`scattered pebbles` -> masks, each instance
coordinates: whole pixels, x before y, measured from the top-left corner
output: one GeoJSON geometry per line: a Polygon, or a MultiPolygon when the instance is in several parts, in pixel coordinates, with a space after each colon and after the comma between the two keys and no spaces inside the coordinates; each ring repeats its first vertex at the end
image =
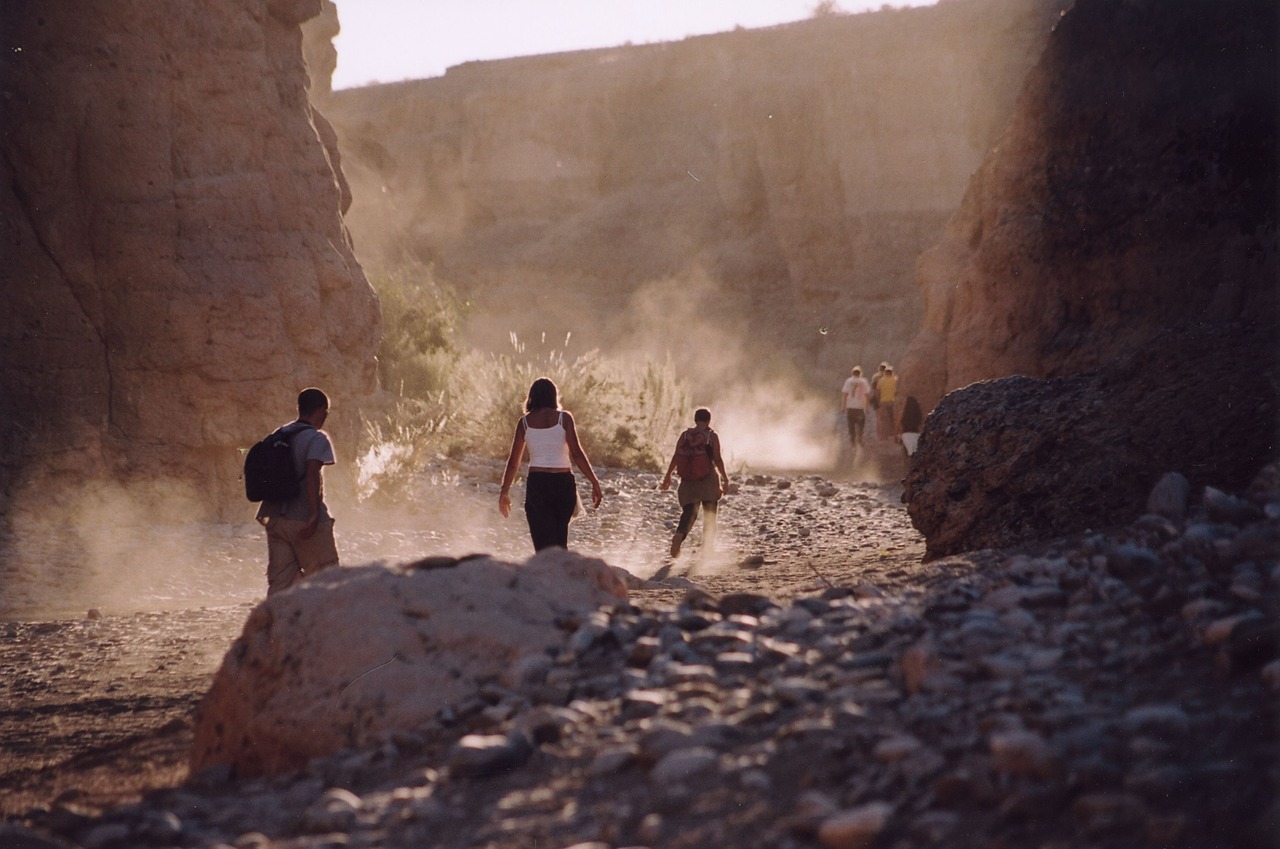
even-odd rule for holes
{"type": "Polygon", "coordinates": [[[227,775],[206,775],[96,816],[59,802],[0,826],[0,845],[102,849],[127,846],[283,849],[331,847],[545,847],[555,849],[756,847],[774,849],[893,847],[1272,847],[1278,815],[1276,721],[1280,493],[1264,487],[1239,496],[1209,491],[1190,501],[1174,481],[1152,494],[1152,512],[1130,525],[1009,551],[986,551],[918,566],[895,579],[844,580],[786,600],[746,591],[717,594],[690,585],[671,603],[649,601],[673,590],[637,590],[635,606],[594,615],[542,662],[523,665],[515,691],[494,687],[377,747],[318,760],[297,774],[238,781],[227,775]]]}

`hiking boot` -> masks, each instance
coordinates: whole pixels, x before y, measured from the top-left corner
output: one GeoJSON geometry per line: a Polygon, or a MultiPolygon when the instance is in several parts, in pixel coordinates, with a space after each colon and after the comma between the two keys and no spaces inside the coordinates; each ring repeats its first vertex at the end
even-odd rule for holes
{"type": "Polygon", "coordinates": [[[682,543],[685,537],[682,533],[676,532],[673,537],[670,550],[670,555],[673,557],[677,557],[680,552],[682,543]]]}

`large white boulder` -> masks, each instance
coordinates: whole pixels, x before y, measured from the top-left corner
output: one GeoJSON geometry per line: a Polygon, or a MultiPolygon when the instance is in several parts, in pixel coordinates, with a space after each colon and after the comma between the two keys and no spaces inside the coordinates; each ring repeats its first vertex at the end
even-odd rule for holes
{"type": "Polygon", "coordinates": [[[456,705],[488,681],[514,685],[520,660],[564,643],[566,622],[576,621],[601,606],[625,602],[627,589],[612,567],[601,561],[556,549],[542,552],[520,566],[482,557],[447,566],[423,561],[429,568],[368,566],[325,571],[291,590],[269,597],[252,612],[240,637],[233,643],[198,711],[191,757],[192,772],[227,763],[241,776],[273,773],[301,767],[311,758],[373,741],[386,731],[419,727],[448,705],[456,705]]]}

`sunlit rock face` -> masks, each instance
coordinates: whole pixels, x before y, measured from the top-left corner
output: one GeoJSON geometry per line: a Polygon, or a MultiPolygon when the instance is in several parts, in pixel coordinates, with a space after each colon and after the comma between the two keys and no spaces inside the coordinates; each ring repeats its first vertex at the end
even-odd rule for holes
{"type": "Polygon", "coordinates": [[[1242,488],[1277,450],[1277,321],[1275,4],[1268,2],[1111,3],[1081,0],[1059,25],[1019,104],[1016,118],[975,177],[944,241],[920,260],[920,278],[926,300],[925,324],[902,365],[927,408],[952,389],[928,418],[903,498],[932,555],[992,547],[1127,521],[1142,512],[1149,491],[1164,472],[1181,472],[1194,487],[1242,488]]]}
{"type": "Polygon", "coordinates": [[[673,43],[459,65],[440,78],[336,92],[326,110],[337,130],[355,197],[349,220],[360,256],[415,254],[476,305],[468,336],[480,345],[505,346],[510,332],[562,337],[570,330],[582,346],[672,352],[692,380],[715,370],[709,359],[748,346],[752,374],[766,361],[785,361],[797,378],[836,392],[851,365],[895,358],[914,335],[922,312],[912,273],[917,254],[936,242],[995,133],[1007,120],[1014,100],[1064,1],[960,0],[930,8],[828,16],[787,26],[693,38],[673,43]]]}
{"type": "Polygon", "coordinates": [[[970,183],[960,210],[947,227],[945,238],[921,258],[917,273],[924,300],[924,321],[901,366],[927,410],[945,392],[978,380],[1017,374],[1046,377],[1078,373],[1135,350],[1164,329],[1181,325],[1238,321],[1274,328],[1277,321],[1275,4],[1267,0],[1118,3],[1082,0],[1060,21],[1018,102],[1015,117],[970,183]]]}
{"type": "Polygon", "coordinates": [[[337,52],[334,41],[340,30],[337,8],[331,0],[319,0],[320,13],[303,23],[303,53],[309,76],[309,95],[312,103],[324,108],[331,90],[332,76],[337,66],[337,52]]]}
{"type": "Polygon", "coordinates": [[[540,684],[552,665],[545,650],[558,646],[599,607],[625,604],[628,590],[616,571],[602,561],[552,548],[517,566],[483,557],[457,562],[436,558],[402,571],[376,567],[330,569],[291,590],[268,597],[251,615],[240,638],[231,647],[198,711],[191,758],[192,771],[228,763],[240,776],[274,773],[302,767],[312,758],[376,742],[392,732],[422,730],[446,710],[461,712],[484,684],[514,689],[540,684]]]}
{"type": "Polygon", "coordinates": [[[376,299],[356,262],[343,225],[339,181],[323,139],[325,120],[309,107],[299,24],[319,11],[319,0],[218,0],[212,3],[97,2],[62,5],[13,0],[0,7],[0,229],[4,307],[0,317],[0,473],[6,498],[32,477],[176,478],[194,482],[207,505],[231,496],[238,487],[238,448],[289,416],[298,388],[313,384],[324,386],[352,414],[357,399],[375,389],[374,356],[379,320],[376,299]]]}

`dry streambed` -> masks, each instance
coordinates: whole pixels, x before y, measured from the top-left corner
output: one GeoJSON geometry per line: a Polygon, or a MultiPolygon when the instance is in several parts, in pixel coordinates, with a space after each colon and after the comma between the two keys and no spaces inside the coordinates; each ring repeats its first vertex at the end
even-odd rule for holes
{"type": "MultiPolygon", "coordinates": [[[[633,609],[595,615],[580,623],[550,667],[511,690],[489,687],[427,727],[389,736],[382,746],[318,760],[299,774],[239,782],[215,771],[97,816],[90,803],[111,797],[69,794],[47,813],[35,812],[22,825],[85,847],[149,844],[195,846],[673,847],[1058,846],[1270,847],[1276,832],[1276,605],[1280,576],[1280,499],[1270,487],[1240,498],[1219,494],[1196,500],[1184,521],[1151,515],[1130,526],[1011,551],[992,551],[925,564],[892,489],[804,478],[761,478],[743,485],[724,507],[724,551],[683,575],[692,558],[672,565],[666,584],[636,586],[633,609]]],[[[575,525],[576,544],[600,551],[626,533],[636,573],[660,569],[674,509],[639,476],[610,476],[607,508],[575,525]]],[[[41,641],[88,634],[88,624],[18,625],[0,651],[40,656],[41,641]]],[[[117,775],[163,759],[141,745],[148,739],[180,751],[184,729],[152,736],[107,752],[117,775]]],[[[199,667],[191,650],[173,669],[153,660],[150,681],[180,681],[176,666],[199,667]]],[[[480,482],[459,487],[454,503],[495,496],[480,482]]],[[[33,775],[89,779],[74,761],[33,775]]],[[[142,641],[176,659],[182,644],[154,634],[142,641]]],[[[213,630],[229,640],[240,612],[232,609],[213,630]]],[[[121,621],[123,631],[139,633],[146,616],[121,621]]],[[[120,799],[137,790],[116,784],[120,799]]]]}
{"type": "MultiPolygon", "coordinates": [[[[185,777],[192,711],[262,590],[260,534],[248,520],[243,527],[137,527],[133,536],[116,531],[111,574],[69,582],[78,589],[28,603],[26,612],[53,611],[44,621],[12,621],[0,627],[0,813],[12,815],[59,800],[92,809],[136,798],[144,788],[176,784],[185,777]],[[163,552],[165,566],[141,565],[139,558],[147,550],[163,552]],[[129,603],[166,609],[127,612],[129,603]],[[184,588],[166,568],[188,579],[184,588]],[[110,589],[104,596],[89,588],[101,585],[110,589]]],[[[679,511],[672,493],[658,491],[658,476],[605,470],[606,502],[573,524],[573,547],[648,578],[666,566],[670,579],[632,590],[637,605],[675,603],[694,585],[715,593],[747,591],[788,596],[849,582],[857,560],[871,573],[895,571],[888,564],[918,562],[921,547],[892,488],[807,477],[744,477],[722,506],[719,552],[704,557],[695,531],[684,557],[672,563],[666,552],[679,511]]],[[[340,517],[340,542],[345,563],[408,562],[429,553],[460,555],[484,550],[519,563],[532,552],[519,511],[504,522],[496,511],[498,465],[481,462],[462,474],[455,466],[435,469],[408,501],[340,517]]]]}

